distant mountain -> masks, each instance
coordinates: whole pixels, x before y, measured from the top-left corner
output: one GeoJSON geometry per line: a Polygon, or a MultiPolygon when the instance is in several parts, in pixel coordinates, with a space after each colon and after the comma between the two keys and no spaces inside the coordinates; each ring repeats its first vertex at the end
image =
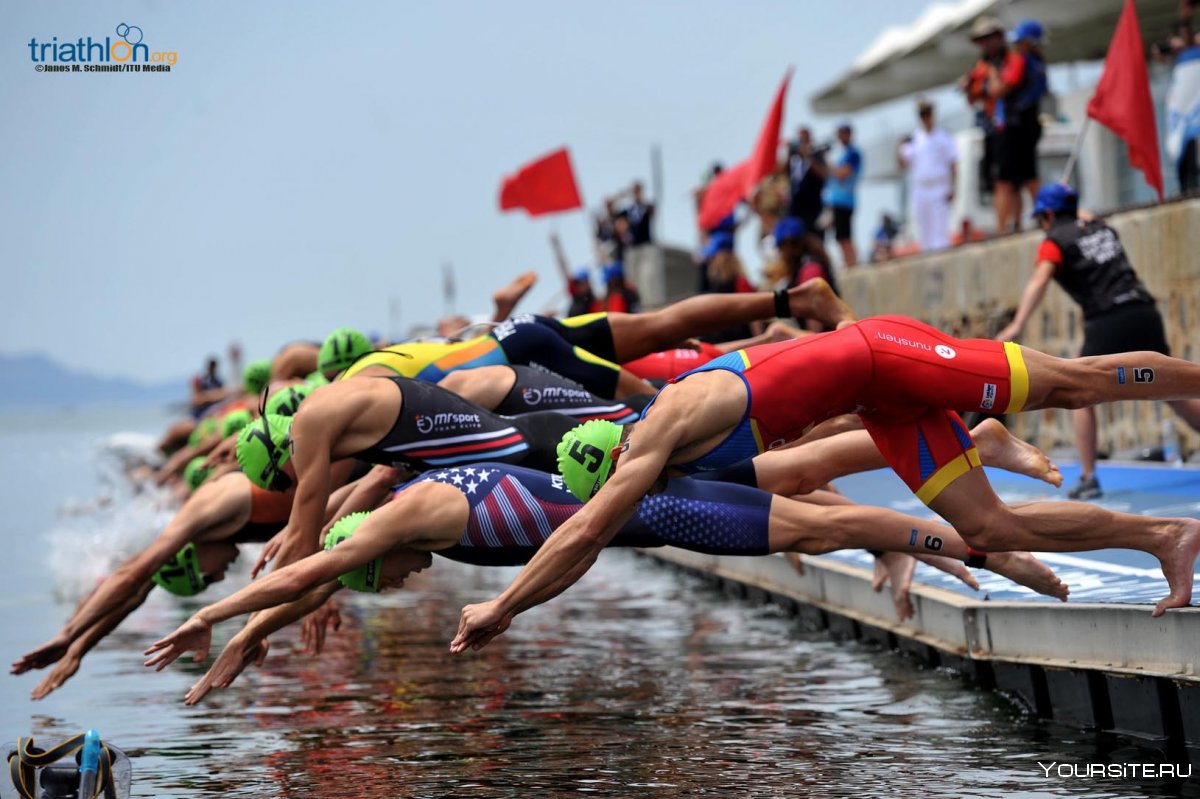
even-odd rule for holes
{"type": "Polygon", "coordinates": [[[188,379],[184,377],[156,383],[146,383],[120,378],[102,377],[69,368],[49,358],[39,355],[14,355],[0,354],[0,408],[56,407],[101,404],[142,405],[156,405],[186,401],[188,394],[188,379]]]}

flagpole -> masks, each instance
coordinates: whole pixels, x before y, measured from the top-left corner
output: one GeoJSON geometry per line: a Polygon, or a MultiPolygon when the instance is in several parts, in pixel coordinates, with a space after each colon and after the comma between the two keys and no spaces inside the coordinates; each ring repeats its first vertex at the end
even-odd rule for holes
{"type": "Polygon", "coordinates": [[[1080,153],[1083,141],[1089,128],[1091,120],[1091,116],[1085,116],[1084,120],[1077,135],[1067,162],[1060,180],[1061,183],[1070,184],[1070,176],[1080,153]]]}

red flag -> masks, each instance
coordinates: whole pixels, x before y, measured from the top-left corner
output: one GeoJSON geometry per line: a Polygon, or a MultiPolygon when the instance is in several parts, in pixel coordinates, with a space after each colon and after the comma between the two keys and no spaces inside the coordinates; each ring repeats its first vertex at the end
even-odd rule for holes
{"type": "Polygon", "coordinates": [[[523,207],[531,217],[583,207],[573,172],[568,150],[564,147],[522,167],[517,173],[504,178],[500,190],[499,205],[501,212],[523,207]]]}
{"type": "Polygon", "coordinates": [[[749,195],[762,179],[776,168],[779,137],[786,93],[792,72],[789,68],[778,90],[756,142],[755,147],[749,158],[716,177],[705,190],[699,216],[699,224],[702,229],[710,230],[733,211],[739,201],[749,195]]]}
{"type": "Polygon", "coordinates": [[[750,160],[745,160],[723,171],[711,180],[704,190],[699,219],[700,227],[704,230],[711,230],[717,226],[723,218],[729,215],[746,194],[746,177],[752,165],[750,160]]]}
{"type": "Polygon", "coordinates": [[[1126,142],[1131,165],[1143,171],[1147,184],[1156,189],[1160,202],[1163,198],[1163,181],[1155,114],[1151,96],[1142,38],[1133,0],[1127,0],[1108,50],[1102,76],[1087,109],[1087,115],[1104,125],[1126,142]]]}

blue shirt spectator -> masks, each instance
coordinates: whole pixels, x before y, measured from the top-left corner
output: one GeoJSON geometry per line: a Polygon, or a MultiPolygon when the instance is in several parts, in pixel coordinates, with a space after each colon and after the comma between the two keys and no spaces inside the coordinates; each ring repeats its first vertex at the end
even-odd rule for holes
{"type": "Polygon", "coordinates": [[[853,242],[852,219],[855,206],[855,196],[858,180],[862,170],[862,154],[852,142],[852,127],[847,121],[837,127],[837,138],[841,148],[833,159],[826,185],[826,202],[832,211],[834,235],[841,249],[845,266],[851,267],[857,264],[857,256],[853,242]]]}
{"type": "Polygon", "coordinates": [[[849,125],[843,123],[838,130],[838,138],[841,145],[840,151],[835,154],[826,184],[826,203],[832,207],[851,209],[855,208],[855,197],[857,184],[862,168],[862,156],[860,150],[851,141],[852,132],[849,125]]]}

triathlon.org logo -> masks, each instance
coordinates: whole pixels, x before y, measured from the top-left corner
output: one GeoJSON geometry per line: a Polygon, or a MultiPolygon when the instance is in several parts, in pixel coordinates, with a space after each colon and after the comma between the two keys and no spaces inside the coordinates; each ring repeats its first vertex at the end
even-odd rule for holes
{"type": "Polygon", "coordinates": [[[438,413],[431,415],[417,414],[415,418],[416,427],[420,433],[427,434],[436,431],[442,432],[451,430],[478,429],[483,426],[479,414],[457,413],[438,413]]]}
{"type": "Polygon", "coordinates": [[[541,388],[527,387],[522,389],[522,397],[525,404],[531,406],[536,406],[543,403],[558,402],[586,402],[591,400],[591,395],[587,390],[562,387],[545,387],[541,388]]]}
{"type": "Polygon", "coordinates": [[[37,71],[67,72],[122,71],[167,71],[179,61],[177,51],[153,50],[144,41],[144,33],[140,27],[122,22],[115,27],[116,39],[106,35],[102,40],[90,36],[80,37],[74,41],[59,41],[56,35],[48,41],[31,38],[28,43],[30,57],[37,71]]]}
{"type": "Polygon", "coordinates": [[[1128,779],[1179,778],[1186,779],[1192,776],[1192,764],[1156,763],[1112,763],[1108,764],[1094,763],[1060,763],[1056,761],[1048,763],[1038,761],[1038,766],[1043,770],[1046,777],[1054,776],[1065,779],[1111,778],[1128,779]]]}

